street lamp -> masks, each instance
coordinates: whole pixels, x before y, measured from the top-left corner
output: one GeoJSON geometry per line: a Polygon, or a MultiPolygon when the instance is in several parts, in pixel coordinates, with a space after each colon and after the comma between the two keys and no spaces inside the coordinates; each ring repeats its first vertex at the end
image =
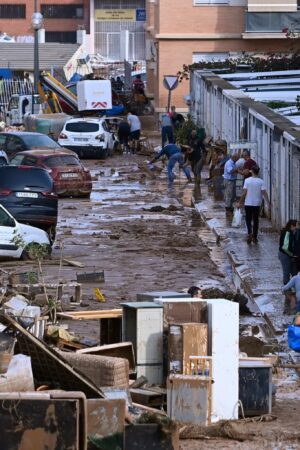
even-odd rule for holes
{"type": "Polygon", "coordinates": [[[31,24],[34,31],[34,93],[37,94],[38,92],[39,68],[39,59],[38,38],[38,31],[42,28],[43,24],[43,17],[41,13],[37,12],[37,0],[35,0],[35,11],[32,16],[31,19],[31,24]]]}

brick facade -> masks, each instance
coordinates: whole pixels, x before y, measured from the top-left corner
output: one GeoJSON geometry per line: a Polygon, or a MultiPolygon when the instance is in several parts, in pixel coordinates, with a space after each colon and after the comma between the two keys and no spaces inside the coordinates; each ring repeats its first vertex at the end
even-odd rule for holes
{"type": "MultiPolygon", "coordinates": [[[[83,9],[83,18],[63,18],[65,17],[49,19],[44,19],[44,27],[47,32],[76,32],[78,28],[85,28],[89,33],[89,10],[90,0],[62,0],[38,0],[38,11],[41,12],[41,5],[82,5],[83,9]]],[[[34,0],[3,0],[0,4],[15,5],[19,5],[24,4],[26,7],[26,18],[22,19],[15,18],[7,19],[0,17],[0,31],[15,37],[33,35],[33,32],[31,26],[31,17],[34,11],[34,0]]]]}

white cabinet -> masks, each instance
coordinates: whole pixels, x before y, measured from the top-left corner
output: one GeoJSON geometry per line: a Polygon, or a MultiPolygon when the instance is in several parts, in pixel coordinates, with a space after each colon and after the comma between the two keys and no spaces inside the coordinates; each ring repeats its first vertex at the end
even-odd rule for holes
{"type": "Polygon", "coordinates": [[[131,341],[135,352],[136,362],[137,377],[142,375],[146,376],[150,384],[160,384],[162,380],[163,346],[163,306],[153,302],[129,302],[122,304],[123,310],[123,314],[122,337],[123,341],[131,341]]]}

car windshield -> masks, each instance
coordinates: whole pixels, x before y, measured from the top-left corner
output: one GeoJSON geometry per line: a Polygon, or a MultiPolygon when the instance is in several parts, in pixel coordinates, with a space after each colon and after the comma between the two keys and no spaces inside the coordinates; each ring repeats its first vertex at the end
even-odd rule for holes
{"type": "Polygon", "coordinates": [[[56,155],[48,158],[44,160],[45,165],[46,165],[51,168],[65,166],[80,166],[80,162],[79,161],[75,156],[70,155],[66,155],[56,156],[56,155]]]}
{"type": "Polygon", "coordinates": [[[23,190],[27,187],[27,188],[38,191],[47,191],[52,190],[53,184],[52,180],[49,174],[45,170],[41,169],[16,167],[14,166],[7,166],[3,167],[0,167],[0,189],[10,189],[14,191],[23,190]]]}
{"type": "Polygon", "coordinates": [[[33,134],[30,134],[26,135],[22,135],[22,138],[25,143],[27,148],[41,147],[56,148],[61,148],[59,144],[52,139],[46,135],[33,134]]]}
{"type": "Polygon", "coordinates": [[[97,123],[81,121],[77,121],[79,122],[71,122],[66,124],[65,127],[66,131],[75,132],[87,133],[91,132],[95,132],[99,131],[99,124],[97,123]]]}

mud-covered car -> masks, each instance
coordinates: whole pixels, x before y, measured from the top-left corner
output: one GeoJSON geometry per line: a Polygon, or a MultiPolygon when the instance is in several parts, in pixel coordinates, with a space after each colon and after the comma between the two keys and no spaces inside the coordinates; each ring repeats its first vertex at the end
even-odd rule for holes
{"type": "Polygon", "coordinates": [[[47,171],[53,179],[55,192],[60,196],[85,197],[89,197],[92,190],[92,181],[90,172],[81,162],[78,157],[73,151],[61,148],[57,150],[31,150],[20,152],[13,157],[10,162],[11,165],[17,165],[39,167],[47,170],[47,171]]]}
{"type": "Polygon", "coordinates": [[[114,141],[113,134],[110,130],[105,119],[98,117],[81,117],[70,119],[66,122],[58,140],[59,145],[74,151],[82,158],[95,158],[104,159],[112,154],[114,147],[114,141]]]}
{"type": "Polygon", "coordinates": [[[0,259],[13,258],[34,259],[34,247],[40,246],[44,247],[45,255],[51,253],[51,248],[48,236],[46,232],[38,228],[19,223],[1,204],[0,207],[0,259]]]}

